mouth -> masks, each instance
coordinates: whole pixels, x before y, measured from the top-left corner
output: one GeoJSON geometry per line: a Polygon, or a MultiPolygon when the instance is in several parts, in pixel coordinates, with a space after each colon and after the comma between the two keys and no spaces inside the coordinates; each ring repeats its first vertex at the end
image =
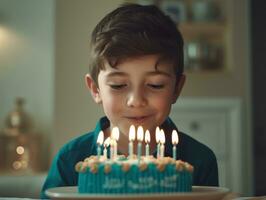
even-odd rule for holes
{"type": "Polygon", "coordinates": [[[146,115],[148,116],[127,116],[126,118],[133,123],[138,123],[136,124],[142,123],[147,120],[150,116],[146,115]]]}

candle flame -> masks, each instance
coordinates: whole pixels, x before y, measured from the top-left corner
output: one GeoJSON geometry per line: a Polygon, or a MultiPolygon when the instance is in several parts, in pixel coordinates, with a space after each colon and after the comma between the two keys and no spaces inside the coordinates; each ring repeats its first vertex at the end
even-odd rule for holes
{"type": "Polygon", "coordinates": [[[103,131],[100,131],[97,139],[97,143],[98,145],[102,145],[103,143],[104,138],[104,134],[103,131]]]}
{"type": "Polygon", "coordinates": [[[119,137],[119,128],[117,127],[115,127],[112,129],[111,138],[112,139],[116,141],[118,141],[119,137]]]}
{"type": "Polygon", "coordinates": [[[104,146],[105,148],[109,146],[110,144],[110,140],[111,140],[109,136],[104,142],[104,146]]]}
{"type": "Polygon", "coordinates": [[[156,127],[155,135],[156,137],[156,143],[159,143],[160,141],[160,128],[158,127],[156,127]]]}
{"type": "Polygon", "coordinates": [[[137,140],[141,142],[143,141],[143,139],[144,131],[142,126],[139,126],[137,130],[137,140]]]}
{"type": "Polygon", "coordinates": [[[160,138],[160,143],[163,144],[165,143],[165,134],[163,129],[161,129],[160,133],[161,131],[160,138]]]}
{"type": "Polygon", "coordinates": [[[135,139],[136,132],[135,127],[134,125],[131,125],[129,131],[129,141],[134,141],[135,139]]]}
{"type": "Polygon", "coordinates": [[[172,133],[172,144],[174,145],[178,144],[179,140],[178,134],[176,130],[173,130],[172,133]]]}
{"type": "Polygon", "coordinates": [[[145,143],[150,143],[150,134],[149,130],[146,130],[145,133],[145,143]]]}

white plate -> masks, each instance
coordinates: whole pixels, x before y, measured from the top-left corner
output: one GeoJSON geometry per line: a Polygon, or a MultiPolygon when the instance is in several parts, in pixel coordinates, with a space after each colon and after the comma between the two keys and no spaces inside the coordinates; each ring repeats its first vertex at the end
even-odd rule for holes
{"type": "Polygon", "coordinates": [[[81,194],[77,192],[77,186],[69,186],[67,187],[59,187],[53,188],[46,190],[46,195],[53,199],[75,199],[90,200],[94,199],[99,200],[113,200],[117,199],[124,200],[136,200],[140,198],[146,200],[162,199],[171,200],[192,200],[196,199],[213,200],[218,200],[223,198],[229,191],[229,189],[221,187],[213,187],[197,186],[193,186],[192,192],[182,193],[165,193],[140,194],[88,194],[81,194]]]}

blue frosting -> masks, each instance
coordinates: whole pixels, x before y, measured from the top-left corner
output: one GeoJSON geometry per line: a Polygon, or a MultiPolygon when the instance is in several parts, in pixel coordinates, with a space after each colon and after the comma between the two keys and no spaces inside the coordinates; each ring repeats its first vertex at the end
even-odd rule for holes
{"type": "Polygon", "coordinates": [[[178,171],[176,169],[175,164],[167,164],[162,172],[158,170],[156,164],[152,163],[148,164],[146,170],[140,171],[138,164],[132,164],[128,172],[122,171],[122,165],[114,162],[111,166],[111,170],[108,174],[104,172],[104,163],[98,164],[98,171],[95,173],[90,172],[89,168],[84,172],[79,173],[78,187],[79,193],[85,193],[118,194],[128,193],[132,194],[141,193],[150,193],[181,192],[190,192],[192,189],[192,173],[186,170],[178,171]]]}

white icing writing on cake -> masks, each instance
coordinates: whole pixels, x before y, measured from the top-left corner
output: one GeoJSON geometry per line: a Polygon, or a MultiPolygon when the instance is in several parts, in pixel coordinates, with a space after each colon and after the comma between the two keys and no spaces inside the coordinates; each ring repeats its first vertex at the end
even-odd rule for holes
{"type": "MultiPolygon", "coordinates": [[[[168,188],[175,188],[176,186],[176,182],[178,177],[179,176],[175,174],[175,175],[164,177],[162,180],[161,179],[159,184],[158,183],[156,179],[152,177],[139,178],[137,182],[135,182],[131,180],[128,181],[128,187],[135,190],[142,189],[148,189],[158,185],[160,184],[161,187],[168,188]]],[[[117,189],[121,188],[125,186],[125,180],[121,180],[116,178],[110,178],[106,177],[104,182],[103,187],[105,189],[117,189]]]]}
{"type": "Polygon", "coordinates": [[[160,185],[161,187],[170,188],[175,188],[176,186],[176,182],[178,177],[176,174],[171,176],[165,177],[160,181],[160,185]]]}
{"type": "Polygon", "coordinates": [[[132,189],[136,189],[134,190],[141,189],[148,189],[153,187],[157,185],[158,185],[157,180],[152,177],[146,177],[144,178],[140,178],[139,177],[138,182],[134,183],[134,182],[130,180],[129,182],[128,180],[128,187],[130,187],[132,189]]]}
{"type": "Polygon", "coordinates": [[[104,189],[118,189],[124,187],[125,183],[125,180],[115,179],[117,178],[111,178],[105,177],[105,180],[103,186],[104,189]]]}

